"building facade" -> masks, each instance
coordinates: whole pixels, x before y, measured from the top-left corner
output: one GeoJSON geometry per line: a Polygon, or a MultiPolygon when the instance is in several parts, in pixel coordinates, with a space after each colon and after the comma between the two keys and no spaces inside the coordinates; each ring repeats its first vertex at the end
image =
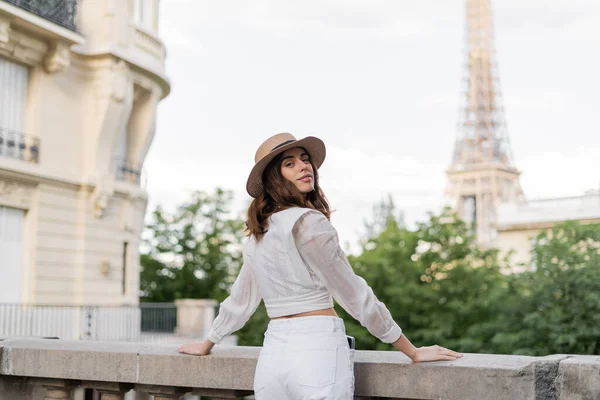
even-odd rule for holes
{"type": "Polygon", "coordinates": [[[552,228],[555,224],[567,221],[577,221],[582,224],[600,224],[600,190],[590,190],[581,196],[545,199],[505,204],[500,206],[496,227],[498,234],[496,245],[505,255],[512,251],[511,262],[516,266],[521,265],[526,268],[530,267],[530,263],[533,240],[540,232],[552,228]]]}
{"type": "Polygon", "coordinates": [[[138,248],[147,202],[142,166],[154,136],[157,105],[171,90],[165,71],[165,47],[158,35],[159,0],[54,0],[0,0],[0,303],[69,304],[138,304],[139,260],[138,248]]]}

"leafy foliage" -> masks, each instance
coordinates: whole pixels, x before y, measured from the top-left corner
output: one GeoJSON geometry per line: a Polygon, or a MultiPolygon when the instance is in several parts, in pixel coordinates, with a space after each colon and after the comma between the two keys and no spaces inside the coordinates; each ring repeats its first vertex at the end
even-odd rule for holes
{"type": "MultiPolygon", "coordinates": [[[[600,354],[600,225],[584,225],[574,222],[563,223],[539,234],[533,241],[531,271],[512,270],[507,259],[500,258],[497,249],[477,247],[471,228],[447,208],[438,215],[432,214],[413,231],[406,228],[392,201],[388,199],[376,206],[372,222],[366,223],[367,237],[361,242],[362,254],[348,257],[356,273],[364,278],[416,346],[435,343],[464,352],[540,355],[563,353],[580,354],[600,354]]],[[[242,263],[241,249],[243,220],[228,217],[231,194],[218,189],[212,194],[197,192],[173,216],[157,208],[147,229],[142,253],[141,292],[142,301],[172,301],[179,298],[212,298],[223,301],[242,263]]],[[[247,324],[237,334],[241,345],[261,345],[268,321],[265,308],[262,304],[247,324]]],[[[348,334],[357,338],[357,348],[380,350],[392,348],[374,337],[337,305],[336,311],[345,321],[348,334]]]]}
{"type": "Polygon", "coordinates": [[[600,225],[584,225],[574,222],[567,222],[555,226],[550,230],[541,232],[534,241],[532,260],[535,270],[512,276],[508,279],[520,303],[503,310],[505,321],[514,327],[495,340],[503,351],[523,354],[542,355],[551,353],[574,354],[600,354],[600,225]]]}
{"type": "Polygon", "coordinates": [[[239,270],[242,260],[243,220],[229,217],[232,194],[217,188],[214,193],[194,192],[189,201],[180,206],[172,216],[159,207],[152,213],[152,220],[147,226],[143,238],[141,261],[141,300],[152,302],[168,302],[183,298],[210,298],[221,301],[226,298],[233,279],[239,270]]]}
{"type": "MultiPolygon", "coordinates": [[[[468,226],[447,209],[438,216],[432,215],[414,231],[402,229],[390,219],[384,231],[364,243],[364,251],[359,257],[349,257],[356,272],[365,278],[379,298],[385,304],[411,340],[420,345],[436,343],[464,352],[542,355],[557,353],[586,354],[600,354],[600,225],[584,225],[574,222],[559,224],[549,231],[542,232],[534,241],[532,256],[533,271],[512,271],[505,258],[500,260],[497,249],[483,249],[478,247],[468,226]]],[[[339,310],[346,322],[348,333],[357,337],[357,347],[365,349],[385,349],[390,347],[378,341],[343,311],[339,310]]]]}

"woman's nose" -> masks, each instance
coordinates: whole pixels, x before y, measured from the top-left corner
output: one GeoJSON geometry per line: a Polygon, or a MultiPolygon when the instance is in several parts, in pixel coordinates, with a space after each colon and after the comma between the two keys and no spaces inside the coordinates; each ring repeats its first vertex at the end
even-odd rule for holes
{"type": "Polygon", "coordinates": [[[301,161],[298,165],[299,165],[299,171],[302,172],[307,171],[308,169],[308,164],[305,163],[301,161]]]}

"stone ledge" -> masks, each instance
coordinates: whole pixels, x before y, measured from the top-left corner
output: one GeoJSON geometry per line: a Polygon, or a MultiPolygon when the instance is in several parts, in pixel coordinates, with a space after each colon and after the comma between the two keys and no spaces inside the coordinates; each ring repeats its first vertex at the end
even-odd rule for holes
{"type": "MultiPolygon", "coordinates": [[[[467,354],[457,361],[414,364],[400,352],[355,351],[356,396],[414,399],[481,399],[485,398],[508,399],[600,399],[600,357],[559,355],[543,357],[467,354]]],[[[198,357],[178,354],[176,344],[154,344],[28,339],[8,339],[0,344],[0,375],[19,377],[63,379],[83,383],[87,381],[172,387],[195,391],[203,389],[226,389],[240,392],[251,390],[259,347],[234,347],[216,346],[210,356],[198,357]]]]}
{"type": "Polygon", "coordinates": [[[557,388],[560,394],[560,399],[576,400],[585,399],[600,399],[600,356],[572,356],[559,363],[557,382],[557,388]]]}

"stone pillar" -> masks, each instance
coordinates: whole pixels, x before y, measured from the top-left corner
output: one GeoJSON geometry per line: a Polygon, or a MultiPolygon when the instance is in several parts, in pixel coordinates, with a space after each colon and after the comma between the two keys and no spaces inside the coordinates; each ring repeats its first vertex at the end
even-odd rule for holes
{"type": "Polygon", "coordinates": [[[146,392],[142,392],[137,390],[135,392],[135,400],[150,400],[150,394],[146,392]]]}
{"type": "Polygon", "coordinates": [[[177,308],[177,323],[176,332],[178,335],[195,337],[197,338],[204,337],[207,333],[215,317],[215,309],[218,304],[217,300],[207,299],[180,299],[175,301],[177,308]]]}
{"type": "Polygon", "coordinates": [[[125,394],[132,389],[133,385],[115,382],[97,382],[83,381],[82,386],[89,388],[94,389],[99,392],[100,396],[100,400],[124,400],[125,394]]]}
{"type": "Polygon", "coordinates": [[[113,391],[99,390],[100,396],[100,400],[124,400],[125,392],[123,391],[113,391]]]}
{"type": "Polygon", "coordinates": [[[51,387],[45,386],[46,390],[46,394],[43,400],[71,400],[72,398],[71,393],[72,389],[65,387],[51,387]]]}
{"type": "Polygon", "coordinates": [[[192,389],[187,388],[183,388],[166,386],[144,385],[135,385],[134,390],[138,393],[143,393],[154,396],[154,400],[177,400],[187,392],[188,392],[192,389]]]}
{"type": "MultiPolygon", "coordinates": [[[[86,389],[82,387],[78,387],[73,390],[72,395],[73,400],[85,400],[85,393],[86,389]]],[[[37,399],[39,398],[35,398],[33,399],[37,399]]]]}
{"type": "Polygon", "coordinates": [[[38,394],[44,393],[43,400],[73,400],[73,389],[78,386],[78,382],[76,381],[58,379],[40,378],[33,378],[28,381],[33,387],[43,388],[38,394]]]}

